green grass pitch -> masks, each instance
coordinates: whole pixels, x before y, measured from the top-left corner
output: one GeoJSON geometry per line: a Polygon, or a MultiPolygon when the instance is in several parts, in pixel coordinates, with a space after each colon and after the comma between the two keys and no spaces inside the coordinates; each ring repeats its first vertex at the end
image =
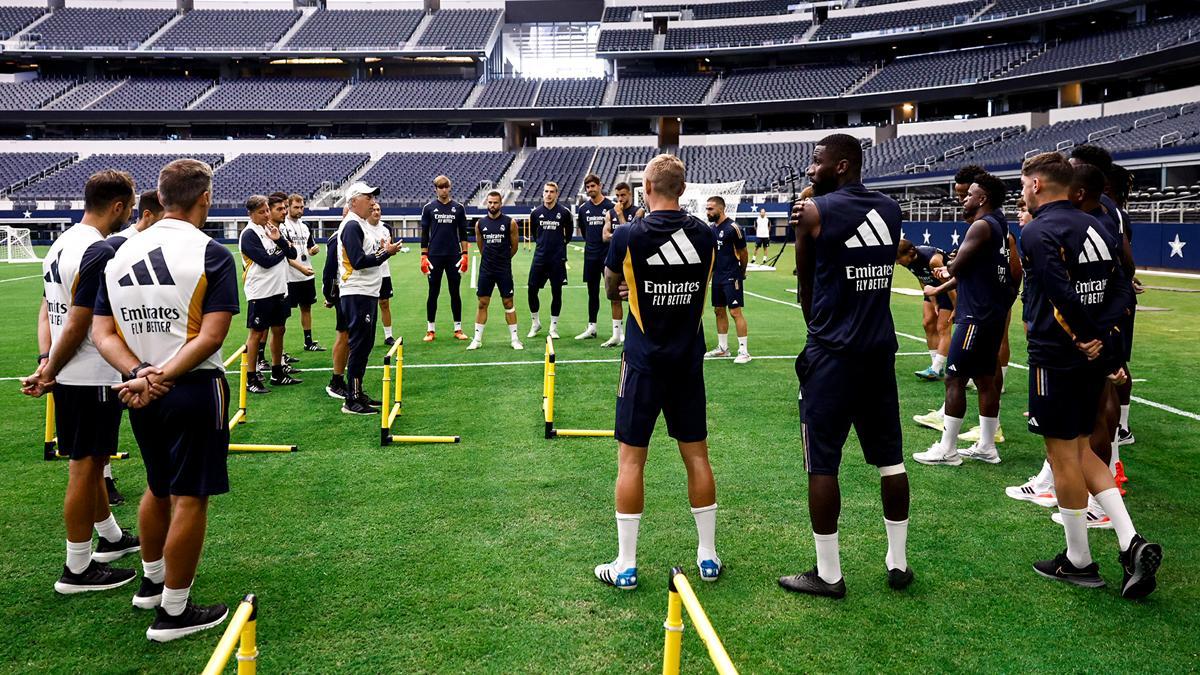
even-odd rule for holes
{"type": "MultiPolygon", "coordinates": [[[[238,442],[299,443],[299,453],[230,456],[231,493],[212,500],[206,548],[194,590],[197,601],[234,603],[247,591],[259,594],[260,672],[652,672],[660,668],[668,570],[676,563],[694,569],[695,532],[678,455],[660,423],[646,473],[647,500],[639,548],[640,588],[627,594],[596,583],[591,568],[616,553],[613,493],[616,448],[612,439],[542,439],[540,340],[526,340],[526,352],[511,351],[498,302],[493,308],[482,351],[450,339],[448,302],[443,294],[437,342],[422,344],[426,287],[415,252],[393,259],[395,331],[406,338],[405,406],[395,434],[462,434],[462,444],[378,446],[378,419],[346,416],[324,392],[331,353],[303,354],[298,319],[289,324],[288,348],[302,359],[304,384],[251,399],[250,423],[233,432],[238,442]],[[501,361],[519,365],[447,367],[501,361]]],[[[1157,593],[1139,604],[1121,600],[1113,587],[1093,591],[1055,584],[1034,575],[1029,563],[1062,550],[1063,539],[1048,510],[1006,498],[1003,487],[1023,482],[1041,464],[1042,446],[1023,426],[1027,373],[1013,368],[1001,412],[1006,441],[999,466],[926,467],[908,460],[913,495],[908,557],[917,581],[906,593],[886,588],[883,559],[886,548],[876,471],[864,465],[852,434],[843,461],[841,538],[848,597],[842,602],[795,596],[778,589],[775,578],[813,565],[792,359],[805,340],[788,250],[779,271],[750,274],[746,311],[755,361],[740,367],[727,360],[706,364],[709,438],[719,497],[718,547],[728,572],[717,584],[693,584],[734,661],[745,672],[850,671],[1176,672],[1196,669],[1200,650],[1200,502],[1195,499],[1200,421],[1135,402],[1131,417],[1138,444],[1124,448],[1134,522],[1166,550],[1157,593]]],[[[41,461],[43,403],[21,396],[16,378],[32,371],[41,282],[33,265],[0,266],[5,319],[0,331],[0,495],[0,615],[7,637],[0,641],[0,672],[198,672],[219,639],[216,630],[163,646],[143,637],[151,615],[129,606],[134,587],[86,596],[58,597],[52,589],[64,556],[61,510],[66,464],[41,461]]],[[[1139,313],[1133,371],[1136,397],[1200,413],[1200,294],[1148,290],[1140,303],[1171,311],[1139,313]]],[[[558,426],[611,429],[618,357],[595,341],[575,342],[586,316],[580,252],[574,249],[558,349],[558,426]]],[[[909,420],[941,403],[942,384],[919,382],[910,373],[928,365],[924,342],[902,337],[897,365],[907,455],[930,446],[936,435],[909,420]]],[[[133,457],[113,467],[128,502],[114,511],[123,526],[133,528],[145,473],[127,425],[120,443],[133,457]]],[[[1114,534],[1092,532],[1093,551],[1109,584],[1120,581],[1114,534]]],[[[919,298],[894,294],[897,331],[921,336],[919,298]]],[[[689,673],[712,669],[697,634],[684,635],[683,665],[689,673]]],[[[333,340],[333,312],[314,308],[316,336],[328,346],[333,340]]],[[[1013,361],[1026,362],[1020,323],[1012,327],[1013,361]]],[[[241,315],[225,346],[226,355],[246,337],[241,315]]],[[[523,287],[516,300],[522,335],[530,327],[523,287]]],[[[1151,284],[1200,289],[1199,281],[1153,278],[1151,284]]],[[[464,283],[465,325],[473,323],[474,296],[464,283]]],[[[521,285],[531,254],[523,248],[514,262],[521,285]]],[[[368,371],[367,390],[379,396],[380,369],[368,371]]],[[[896,286],[916,288],[911,275],[901,270],[896,286]]],[[[704,325],[710,345],[715,341],[711,312],[704,325]]],[[[607,309],[601,308],[600,337],[607,335],[607,309]]]]}

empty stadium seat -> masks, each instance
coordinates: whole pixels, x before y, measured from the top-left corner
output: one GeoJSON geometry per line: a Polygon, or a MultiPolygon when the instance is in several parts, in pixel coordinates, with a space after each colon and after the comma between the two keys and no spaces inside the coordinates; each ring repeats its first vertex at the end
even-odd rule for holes
{"type": "Polygon", "coordinates": [[[441,47],[453,49],[482,50],[494,32],[503,12],[495,9],[448,9],[439,11],[433,14],[430,24],[418,40],[418,45],[426,47],[441,47]]]}
{"type": "Polygon", "coordinates": [[[486,181],[492,184],[498,181],[514,160],[514,152],[477,152],[409,153],[398,152],[385,154],[363,175],[362,180],[371,185],[380,187],[379,203],[388,206],[421,206],[435,197],[432,181],[436,175],[447,175],[452,181],[454,198],[465,203],[474,195],[480,182],[486,181]]]}
{"type": "Polygon", "coordinates": [[[187,12],[181,20],[172,26],[149,46],[152,50],[199,50],[214,51],[234,49],[270,50],[301,16],[299,10],[261,10],[239,9],[235,10],[196,10],[187,12]]]}
{"type": "Polygon", "coordinates": [[[405,44],[409,39],[425,14],[418,9],[342,10],[330,10],[320,9],[313,14],[287,42],[286,50],[322,50],[326,51],[357,50],[373,48],[395,49],[405,44]]]}
{"type": "Polygon", "coordinates": [[[65,49],[74,50],[96,48],[134,49],[161,28],[176,15],[175,11],[163,9],[127,9],[67,7],[54,10],[49,17],[24,36],[40,49],[65,49]]]}
{"type": "Polygon", "coordinates": [[[301,194],[307,199],[315,195],[323,184],[341,185],[354,173],[361,169],[370,159],[369,153],[248,153],[239,155],[215,170],[213,180],[213,199],[215,205],[229,207],[242,206],[249,195],[270,193],[276,191],[301,194]]]}
{"type": "Polygon", "coordinates": [[[376,79],[359,82],[336,107],[340,109],[442,108],[458,108],[467,99],[474,85],[473,81],[442,79],[376,79]]]}

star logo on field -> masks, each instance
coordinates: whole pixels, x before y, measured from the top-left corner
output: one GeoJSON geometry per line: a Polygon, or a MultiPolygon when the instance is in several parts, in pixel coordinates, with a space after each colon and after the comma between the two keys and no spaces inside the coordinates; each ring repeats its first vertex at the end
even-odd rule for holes
{"type": "Polygon", "coordinates": [[[1167,242],[1171,249],[1169,257],[1173,257],[1177,256],[1182,259],[1184,257],[1183,252],[1183,248],[1187,242],[1181,241],[1178,231],[1175,234],[1174,240],[1167,242]]]}
{"type": "Polygon", "coordinates": [[[900,232],[900,238],[902,239],[907,239],[905,231],[902,228],[900,232]]]}
{"type": "Polygon", "coordinates": [[[923,233],[923,244],[929,245],[931,239],[931,233],[927,228],[923,233]]]}
{"type": "Polygon", "coordinates": [[[951,238],[953,246],[957,247],[959,244],[960,236],[956,229],[955,229],[952,234],[951,238]]]}
{"type": "Polygon", "coordinates": [[[32,215],[32,211],[27,210],[23,212],[23,217],[26,219],[30,219],[32,215]]]}

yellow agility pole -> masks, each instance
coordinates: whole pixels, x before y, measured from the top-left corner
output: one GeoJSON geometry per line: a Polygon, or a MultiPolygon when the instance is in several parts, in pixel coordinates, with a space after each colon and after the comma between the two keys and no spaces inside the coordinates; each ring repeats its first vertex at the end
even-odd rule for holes
{"type": "MultiPolygon", "coordinates": [[[[231,433],[237,426],[248,423],[248,377],[251,356],[247,352],[245,343],[223,363],[226,370],[235,360],[239,360],[238,408],[227,424],[231,433]]],[[[229,452],[295,452],[299,447],[295,445],[229,443],[229,452]]]]}
{"type": "Polygon", "coordinates": [[[255,594],[247,594],[237,608],[233,617],[203,671],[203,675],[217,675],[223,671],[236,646],[237,646],[238,675],[254,675],[256,671],[256,664],[259,653],[257,649],[256,636],[257,600],[255,594]]]}
{"type": "Polygon", "coordinates": [[[439,436],[393,435],[390,431],[402,409],[403,337],[398,337],[385,356],[382,381],[382,404],[380,408],[380,445],[385,446],[395,443],[423,444],[434,443],[460,443],[460,436],[439,436]],[[392,391],[393,367],[395,387],[392,391]]]}
{"type": "Polygon", "coordinates": [[[615,435],[613,430],[561,429],[555,428],[554,422],[556,362],[553,340],[547,336],[544,361],[543,394],[543,407],[545,426],[545,439],[552,439],[558,437],[604,437],[611,438],[615,435]]]}
{"type": "Polygon", "coordinates": [[[672,569],[668,585],[668,616],[664,624],[665,634],[663,665],[663,675],[679,675],[683,626],[681,607],[685,608],[698,633],[705,644],[714,667],[719,675],[737,675],[738,671],[732,662],[681,568],[677,567],[672,569]]]}
{"type": "MultiPolygon", "coordinates": [[[[66,454],[59,454],[57,445],[56,424],[56,408],[53,393],[49,391],[44,397],[46,401],[45,412],[43,458],[46,462],[61,458],[67,458],[66,454]]],[[[110,456],[109,460],[119,460],[128,459],[129,452],[119,451],[110,456]]]]}

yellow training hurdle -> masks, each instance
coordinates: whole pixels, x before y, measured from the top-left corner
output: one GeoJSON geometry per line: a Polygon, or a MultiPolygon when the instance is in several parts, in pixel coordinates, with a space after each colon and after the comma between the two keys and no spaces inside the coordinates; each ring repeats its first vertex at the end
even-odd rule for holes
{"type": "Polygon", "coordinates": [[[385,356],[382,381],[382,404],[380,408],[381,425],[380,430],[380,446],[386,446],[392,443],[460,443],[460,436],[429,436],[393,435],[390,430],[402,409],[403,345],[403,338],[399,336],[385,356]],[[392,386],[394,367],[394,393],[392,386]]]}
{"type": "Polygon", "coordinates": [[[552,439],[558,437],[605,437],[610,438],[614,436],[614,430],[560,429],[556,429],[554,425],[556,364],[553,340],[547,336],[544,361],[543,398],[542,405],[545,423],[545,439],[552,439]]]}
{"type": "MultiPolygon", "coordinates": [[[[239,361],[238,409],[229,420],[228,425],[231,433],[238,426],[248,422],[248,405],[247,379],[250,363],[250,357],[246,352],[246,347],[244,343],[229,358],[224,361],[224,366],[227,370],[234,361],[239,361]]],[[[246,444],[230,442],[229,447],[230,452],[293,452],[297,450],[297,445],[246,444]]]]}
{"type": "MultiPolygon", "coordinates": [[[[45,408],[45,417],[44,436],[43,457],[46,462],[61,458],[67,458],[67,455],[59,454],[57,445],[56,426],[56,412],[53,392],[48,392],[44,397],[46,401],[45,408]]],[[[120,451],[110,456],[110,460],[122,460],[130,457],[128,452],[120,451]]]]}
{"type": "Polygon", "coordinates": [[[258,654],[256,638],[257,600],[254,594],[247,594],[237,608],[233,617],[203,671],[203,675],[216,675],[222,672],[233,653],[234,647],[240,645],[237,651],[238,675],[255,675],[256,665],[258,654]]]}
{"type": "Polygon", "coordinates": [[[668,607],[667,618],[664,624],[665,638],[662,675],[675,675],[679,674],[683,630],[682,609],[686,608],[688,615],[704,643],[716,671],[721,675],[736,675],[737,671],[681,568],[674,567],[668,585],[668,607]]]}

